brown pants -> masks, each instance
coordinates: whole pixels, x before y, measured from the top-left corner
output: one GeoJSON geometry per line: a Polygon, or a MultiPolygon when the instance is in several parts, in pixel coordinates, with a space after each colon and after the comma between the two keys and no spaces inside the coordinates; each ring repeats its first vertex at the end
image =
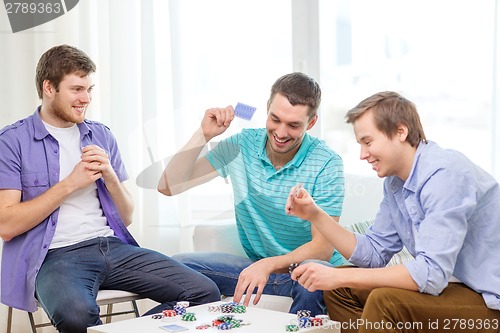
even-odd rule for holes
{"type": "Polygon", "coordinates": [[[377,288],[372,290],[343,288],[324,292],[324,297],[330,318],[342,324],[341,332],[454,332],[499,332],[500,324],[500,311],[487,308],[481,295],[461,283],[450,283],[438,297],[418,292],[392,288],[377,288]]]}

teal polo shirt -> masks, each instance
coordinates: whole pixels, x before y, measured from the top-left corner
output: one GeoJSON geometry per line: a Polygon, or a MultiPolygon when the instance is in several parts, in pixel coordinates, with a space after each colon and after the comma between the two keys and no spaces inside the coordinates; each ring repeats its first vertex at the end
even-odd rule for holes
{"type": "MultiPolygon", "coordinates": [[[[286,214],[285,205],[291,188],[299,183],[311,194],[318,206],[331,216],[340,216],[344,197],[344,184],[343,165],[341,157],[327,146],[323,141],[306,134],[300,147],[294,158],[279,170],[275,169],[266,154],[267,131],[263,129],[247,129],[222,141],[205,156],[217,172],[224,178],[229,176],[233,187],[236,222],[241,243],[249,259],[258,260],[264,258],[283,255],[312,240],[310,222],[286,214]]],[[[330,262],[335,265],[343,264],[343,257],[336,250],[330,262]]]]}

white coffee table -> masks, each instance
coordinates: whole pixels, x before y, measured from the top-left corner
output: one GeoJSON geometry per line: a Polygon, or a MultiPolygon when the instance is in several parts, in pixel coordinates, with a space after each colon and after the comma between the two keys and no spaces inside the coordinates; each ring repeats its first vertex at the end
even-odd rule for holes
{"type": "MultiPolygon", "coordinates": [[[[190,307],[186,311],[196,313],[197,321],[182,321],[179,316],[172,320],[166,321],[159,319],[153,319],[152,316],[148,316],[120,321],[108,324],[88,328],[88,333],[158,333],[168,333],[159,326],[174,324],[186,327],[189,329],[181,332],[224,332],[215,327],[211,327],[207,329],[196,329],[196,327],[205,324],[211,324],[214,319],[225,314],[219,312],[208,312],[209,305],[215,305],[227,303],[228,302],[215,302],[209,304],[190,307]]],[[[228,330],[232,333],[277,333],[286,332],[286,326],[292,324],[298,324],[296,315],[255,307],[247,307],[246,313],[240,314],[233,314],[235,318],[240,319],[251,324],[228,330]]],[[[318,327],[300,328],[299,332],[317,333],[321,332],[340,333],[340,328],[339,323],[331,321],[326,326],[318,327]]]]}

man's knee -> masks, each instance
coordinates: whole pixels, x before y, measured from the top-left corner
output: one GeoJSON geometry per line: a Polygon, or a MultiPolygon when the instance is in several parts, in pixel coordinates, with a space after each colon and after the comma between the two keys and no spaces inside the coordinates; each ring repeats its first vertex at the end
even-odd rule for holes
{"type": "Polygon", "coordinates": [[[365,308],[369,307],[384,308],[391,306],[401,307],[402,304],[406,303],[407,298],[408,294],[415,293],[412,291],[396,288],[383,287],[371,290],[366,301],[365,308]]]}
{"type": "Polygon", "coordinates": [[[408,307],[405,305],[404,290],[395,288],[375,288],[370,293],[366,301],[363,312],[363,318],[368,320],[377,322],[386,321],[395,323],[409,317],[408,307]]]}
{"type": "Polygon", "coordinates": [[[326,313],[326,310],[323,299],[323,292],[321,291],[310,292],[303,287],[298,284],[292,288],[292,294],[293,302],[289,312],[295,313],[299,310],[310,310],[312,316],[318,315],[326,313]]]}
{"type": "Polygon", "coordinates": [[[83,303],[75,302],[76,306],[65,307],[56,311],[52,316],[51,320],[54,326],[61,332],[81,333],[87,332],[87,327],[98,325],[102,323],[100,319],[98,306],[92,307],[85,306],[83,303]]]}

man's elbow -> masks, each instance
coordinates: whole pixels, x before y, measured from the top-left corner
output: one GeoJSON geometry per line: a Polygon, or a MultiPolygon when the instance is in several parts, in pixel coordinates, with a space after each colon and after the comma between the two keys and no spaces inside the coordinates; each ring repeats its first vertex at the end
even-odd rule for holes
{"type": "Polygon", "coordinates": [[[164,195],[169,196],[173,196],[173,193],[171,192],[169,187],[164,187],[158,186],[157,188],[158,192],[159,192],[164,195]]]}
{"type": "Polygon", "coordinates": [[[322,246],[320,251],[318,254],[318,259],[325,261],[330,261],[335,251],[335,248],[330,244],[324,245],[326,246],[322,246]]]}
{"type": "Polygon", "coordinates": [[[11,232],[6,231],[8,230],[2,230],[4,229],[0,228],[0,238],[5,242],[12,240],[13,238],[17,236],[18,235],[15,235],[11,232]]]}

